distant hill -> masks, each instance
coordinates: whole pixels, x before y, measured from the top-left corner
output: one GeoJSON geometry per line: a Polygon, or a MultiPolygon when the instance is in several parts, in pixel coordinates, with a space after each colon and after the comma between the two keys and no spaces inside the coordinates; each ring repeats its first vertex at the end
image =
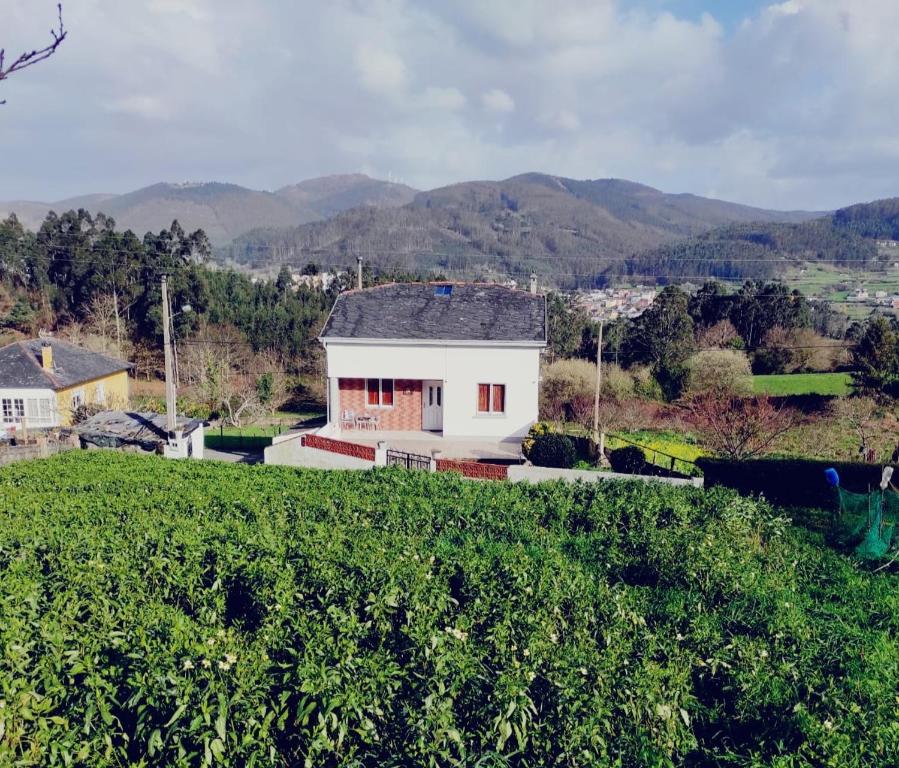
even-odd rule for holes
{"type": "Polygon", "coordinates": [[[225,254],[251,265],[266,267],[277,253],[280,259],[299,264],[312,261],[327,265],[347,264],[358,254],[377,265],[408,269],[436,268],[446,272],[461,271],[520,276],[532,270],[545,274],[577,276],[601,271],[601,265],[621,261],[634,254],[698,235],[724,224],[739,222],[805,222],[820,213],[770,211],[691,195],[669,194],[640,184],[614,179],[582,181],[530,172],[501,181],[478,181],[461,183],[417,194],[407,205],[386,209],[349,209],[326,220],[285,228],[259,228],[239,237],[225,254]]]}
{"type": "Polygon", "coordinates": [[[798,223],[759,222],[727,225],[680,242],[665,244],[629,259],[617,270],[636,275],[660,275],[688,277],[711,276],[726,278],[759,277],[773,277],[797,262],[823,262],[849,268],[880,268],[896,257],[883,257],[878,253],[877,240],[899,240],[899,197],[846,207],[814,220],[798,223]]]}
{"type": "Polygon", "coordinates": [[[294,205],[307,208],[316,212],[319,218],[326,218],[349,209],[362,206],[385,207],[393,207],[405,205],[413,200],[418,191],[403,184],[374,179],[362,174],[345,174],[316,178],[278,189],[275,194],[294,205]]]}
{"type": "Polygon", "coordinates": [[[168,227],[177,218],[186,230],[204,229],[214,245],[226,244],[250,229],[261,227],[288,227],[316,220],[358,205],[402,205],[410,201],[416,192],[404,185],[372,179],[361,174],[317,178],[273,193],[223,183],[159,183],[122,195],[100,194],[82,196],[52,203],[17,201],[0,203],[0,217],[14,211],[28,228],[37,229],[50,210],[61,212],[72,209],[84,208],[95,214],[101,212],[114,218],[119,229],[130,229],[139,235],[168,227]]]}

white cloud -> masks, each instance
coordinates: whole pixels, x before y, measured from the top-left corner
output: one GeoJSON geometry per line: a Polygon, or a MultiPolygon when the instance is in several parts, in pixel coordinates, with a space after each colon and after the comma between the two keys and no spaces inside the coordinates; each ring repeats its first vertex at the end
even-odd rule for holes
{"type": "Polygon", "coordinates": [[[147,95],[133,95],[109,102],[104,105],[108,111],[120,113],[153,120],[163,120],[170,117],[171,111],[167,105],[158,97],[147,95]]]}
{"type": "MultiPolygon", "coordinates": [[[[618,176],[676,191],[706,192],[766,206],[821,208],[898,193],[899,144],[895,138],[899,114],[899,48],[893,40],[899,24],[899,3],[891,0],[794,0],[773,3],[736,25],[718,23],[718,3],[706,0],[707,14],[690,18],[678,15],[675,2],[607,0],[333,0],[276,0],[255,4],[236,0],[84,0],[63,5],[70,36],[54,58],[0,83],[4,144],[0,198],[53,199],[96,190],[124,191],[162,178],[211,178],[268,189],[318,174],[365,168],[385,176],[389,170],[420,187],[435,186],[468,178],[498,178],[533,169],[579,177],[618,176]]],[[[0,44],[15,52],[40,45],[55,14],[55,0],[6,0],[0,44]]]]}
{"type": "Polygon", "coordinates": [[[484,108],[489,111],[500,113],[508,113],[514,111],[515,107],[515,103],[512,97],[505,91],[501,89],[495,88],[484,92],[481,96],[481,101],[484,108]]]}
{"type": "Polygon", "coordinates": [[[383,94],[396,94],[404,88],[406,83],[406,69],[402,59],[394,52],[367,44],[363,44],[356,52],[356,65],[363,84],[371,92],[383,94]]]}
{"type": "Polygon", "coordinates": [[[420,104],[424,108],[428,109],[449,110],[453,111],[462,109],[466,104],[466,97],[459,89],[452,87],[442,87],[428,86],[422,94],[420,104]]]}

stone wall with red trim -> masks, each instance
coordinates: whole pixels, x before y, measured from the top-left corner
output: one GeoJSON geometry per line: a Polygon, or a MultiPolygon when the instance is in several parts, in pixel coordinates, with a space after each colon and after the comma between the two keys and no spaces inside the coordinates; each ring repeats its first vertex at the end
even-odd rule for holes
{"type": "Polygon", "coordinates": [[[447,459],[438,459],[436,463],[437,471],[449,471],[461,473],[464,477],[478,479],[503,480],[507,478],[508,470],[508,466],[504,465],[475,462],[470,462],[447,459]]]}
{"type": "Polygon", "coordinates": [[[342,418],[343,411],[349,410],[358,415],[369,413],[378,416],[380,430],[403,431],[420,431],[422,427],[422,384],[420,380],[394,379],[394,403],[392,407],[376,407],[367,405],[366,379],[339,378],[339,403],[338,418],[342,418]]]}
{"type": "Polygon", "coordinates": [[[312,434],[308,434],[303,437],[303,446],[332,452],[368,461],[375,462],[375,448],[368,446],[327,438],[312,434]]]}

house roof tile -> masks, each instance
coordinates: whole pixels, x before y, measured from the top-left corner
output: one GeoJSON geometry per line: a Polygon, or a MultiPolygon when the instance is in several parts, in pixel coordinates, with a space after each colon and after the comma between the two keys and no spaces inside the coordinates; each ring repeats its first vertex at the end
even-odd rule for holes
{"type": "Polygon", "coordinates": [[[41,339],[14,342],[0,349],[0,388],[45,388],[59,390],[129,369],[131,364],[102,354],[83,349],[57,339],[50,340],[53,352],[53,369],[48,371],[42,368],[41,339]]]}
{"type": "Polygon", "coordinates": [[[337,299],[331,314],[321,334],[324,340],[337,338],[509,342],[546,342],[546,304],[544,296],[499,285],[460,283],[396,283],[342,293],[337,299]],[[435,290],[446,285],[452,286],[448,296],[444,291],[435,290]]]}

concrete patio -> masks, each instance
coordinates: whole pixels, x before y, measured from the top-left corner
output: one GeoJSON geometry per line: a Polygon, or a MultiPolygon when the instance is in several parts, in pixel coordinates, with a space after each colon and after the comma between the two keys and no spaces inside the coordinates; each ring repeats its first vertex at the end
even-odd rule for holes
{"type": "Polygon", "coordinates": [[[521,441],[500,441],[481,438],[445,437],[439,433],[417,431],[359,430],[336,430],[328,436],[341,440],[374,447],[380,442],[386,442],[389,449],[430,456],[433,450],[440,450],[444,459],[495,460],[505,462],[516,462],[520,460],[521,441]]]}

